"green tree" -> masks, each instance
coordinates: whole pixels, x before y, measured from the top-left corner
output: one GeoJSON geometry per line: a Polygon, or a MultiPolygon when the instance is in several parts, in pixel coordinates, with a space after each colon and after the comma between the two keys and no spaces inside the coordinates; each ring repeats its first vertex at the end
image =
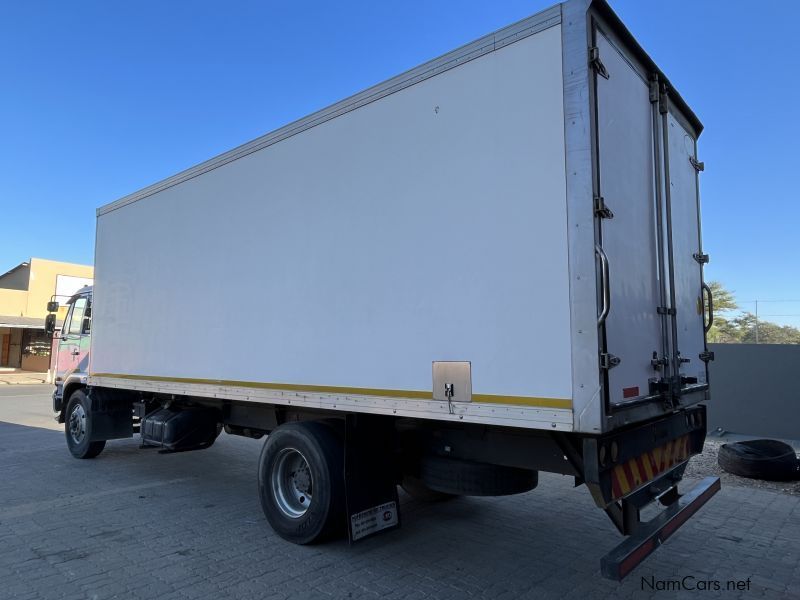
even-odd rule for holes
{"type": "MultiPolygon", "coordinates": [[[[710,281],[708,285],[712,293],[714,309],[714,321],[707,335],[709,342],[716,343],[736,343],[740,342],[741,332],[726,316],[729,312],[739,309],[732,292],[724,288],[720,282],[716,281],[710,281]]],[[[706,319],[708,319],[708,307],[706,307],[706,319]]]]}
{"type": "Polygon", "coordinates": [[[729,320],[724,317],[716,316],[714,322],[707,335],[708,343],[741,343],[742,332],[738,327],[735,320],[729,320]]]}
{"type": "Polygon", "coordinates": [[[733,293],[723,287],[721,283],[713,281],[708,284],[712,291],[714,308],[714,322],[708,333],[708,341],[712,343],[756,343],[756,328],[758,332],[758,344],[800,344],[800,329],[790,326],[783,326],[767,321],[757,320],[755,315],[749,312],[740,313],[731,316],[732,312],[738,311],[738,306],[733,293]]]}
{"type": "Polygon", "coordinates": [[[720,282],[716,281],[712,281],[708,283],[708,285],[712,292],[715,313],[723,313],[738,309],[738,305],[732,292],[724,288],[720,282]]]}
{"type": "Polygon", "coordinates": [[[740,334],[739,342],[744,343],[775,344],[800,344],[800,330],[794,327],[785,325],[783,326],[767,321],[757,320],[754,314],[747,312],[735,320],[737,328],[740,334]],[[758,337],[756,342],[756,327],[758,330],[758,337]]]}

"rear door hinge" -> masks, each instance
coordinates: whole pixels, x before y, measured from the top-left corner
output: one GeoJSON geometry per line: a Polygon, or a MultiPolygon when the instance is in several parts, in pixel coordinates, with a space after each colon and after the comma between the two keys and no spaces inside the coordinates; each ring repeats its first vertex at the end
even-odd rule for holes
{"type": "Polygon", "coordinates": [[[589,64],[597,73],[599,75],[605,79],[609,79],[610,76],[606,68],[602,62],[600,58],[599,52],[599,48],[595,46],[589,48],[589,64]]]}
{"type": "Polygon", "coordinates": [[[659,86],[660,90],[659,97],[659,114],[667,114],[669,111],[669,97],[668,88],[666,84],[662,82],[659,86]]]}
{"type": "Polygon", "coordinates": [[[691,156],[689,156],[689,161],[692,166],[697,172],[701,172],[704,171],[704,162],[700,161],[698,161],[695,157],[691,156]]]}
{"type": "Polygon", "coordinates": [[[700,253],[693,253],[693,257],[698,263],[702,265],[703,264],[709,263],[710,259],[709,255],[708,254],[700,253]]]}
{"type": "Polygon", "coordinates": [[[714,352],[712,351],[704,351],[699,354],[699,359],[705,363],[707,363],[711,361],[714,361],[715,357],[714,352]]]}
{"type": "Polygon", "coordinates": [[[609,370],[617,366],[621,363],[621,359],[618,357],[610,353],[600,353],[600,367],[605,370],[609,370]]]}
{"type": "Polygon", "coordinates": [[[657,309],[657,314],[664,315],[668,315],[672,316],[676,315],[676,309],[663,306],[658,306],[657,309]]]}
{"type": "Polygon", "coordinates": [[[659,83],[657,74],[652,74],[650,78],[649,85],[649,101],[652,103],[657,103],[659,100],[659,83]]]}
{"type": "Polygon", "coordinates": [[[597,217],[607,219],[613,219],[614,215],[613,211],[607,206],[602,196],[596,196],[594,199],[594,212],[597,217]]]}

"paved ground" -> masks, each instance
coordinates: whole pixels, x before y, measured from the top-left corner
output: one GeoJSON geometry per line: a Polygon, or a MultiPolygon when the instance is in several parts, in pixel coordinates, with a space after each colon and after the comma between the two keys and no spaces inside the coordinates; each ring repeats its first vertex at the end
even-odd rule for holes
{"type": "Polygon", "coordinates": [[[21,384],[25,385],[34,384],[41,384],[46,382],[47,377],[47,373],[41,373],[30,371],[24,371],[20,369],[14,369],[2,368],[0,371],[0,385],[11,384],[21,384]]]}
{"type": "Polygon", "coordinates": [[[344,541],[302,548],[278,539],[263,519],[256,492],[255,472],[260,442],[223,435],[211,450],[161,456],[152,450],[139,450],[135,440],[111,442],[97,460],[79,461],[68,456],[62,433],[38,427],[48,416],[49,388],[14,386],[15,395],[0,389],[0,509],[0,599],[93,599],[120,598],[173,600],[239,598],[388,598],[392,599],[451,598],[800,598],[800,498],[788,494],[728,486],[621,585],[599,578],[598,561],[620,538],[583,488],[573,488],[570,479],[543,474],[539,488],[525,495],[496,499],[462,499],[428,506],[403,498],[403,528],[349,547],[344,541]],[[675,587],[677,579],[698,588],[705,581],[743,581],[750,578],[750,591],[655,591],[675,587]]]}

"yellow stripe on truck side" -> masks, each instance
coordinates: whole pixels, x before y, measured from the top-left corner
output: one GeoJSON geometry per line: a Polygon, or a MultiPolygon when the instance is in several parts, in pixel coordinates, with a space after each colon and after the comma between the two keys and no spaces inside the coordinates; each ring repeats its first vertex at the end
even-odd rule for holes
{"type": "MultiPolygon", "coordinates": [[[[109,373],[92,373],[90,377],[98,377],[147,381],[225,386],[301,392],[372,396],[432,400],[432,393],[424,391],[350,387],[244,381],[151,376],[109,373]]],[[[478,403],[504,404],[540,408],[572,409],[572,403],[571,399],[518,396],[512,396],[485,394],[472,394],[472,401],[478,403]]]]}

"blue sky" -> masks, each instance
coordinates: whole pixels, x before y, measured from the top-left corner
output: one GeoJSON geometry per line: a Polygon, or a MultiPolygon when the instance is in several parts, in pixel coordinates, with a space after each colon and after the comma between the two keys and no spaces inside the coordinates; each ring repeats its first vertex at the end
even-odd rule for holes
{"type": "MultiPolygon", "coordinates": [[[[339,2],[280,1],[170,2],[146,0],[122,3],[93,0],[74,2],[52,1],[4,3],[0,28],[0,72],[4,81],[0,98],[0,217],[3,223],[0,250],[0,273],[31,256],[90,263],[93,259],[95,208],[208,158],[550,5],[548,0],[339,2]]],[[[792,106],[799,96],[800,36],[795,35],[800,12],[799,2],[689,1],[616,0],[613,7],[707,126],[698,151],[707,168],[701,179],[705,250],[712,255],[706,279],[719,279],[741,299],[800,299],[798,172],[800,168],[800,120],[792,106]]],[[[761,314],[800,314],[799,302],[762,304],[761,314]]],[[[800,325],[800,315],[771,320],[800,325]]]]}

